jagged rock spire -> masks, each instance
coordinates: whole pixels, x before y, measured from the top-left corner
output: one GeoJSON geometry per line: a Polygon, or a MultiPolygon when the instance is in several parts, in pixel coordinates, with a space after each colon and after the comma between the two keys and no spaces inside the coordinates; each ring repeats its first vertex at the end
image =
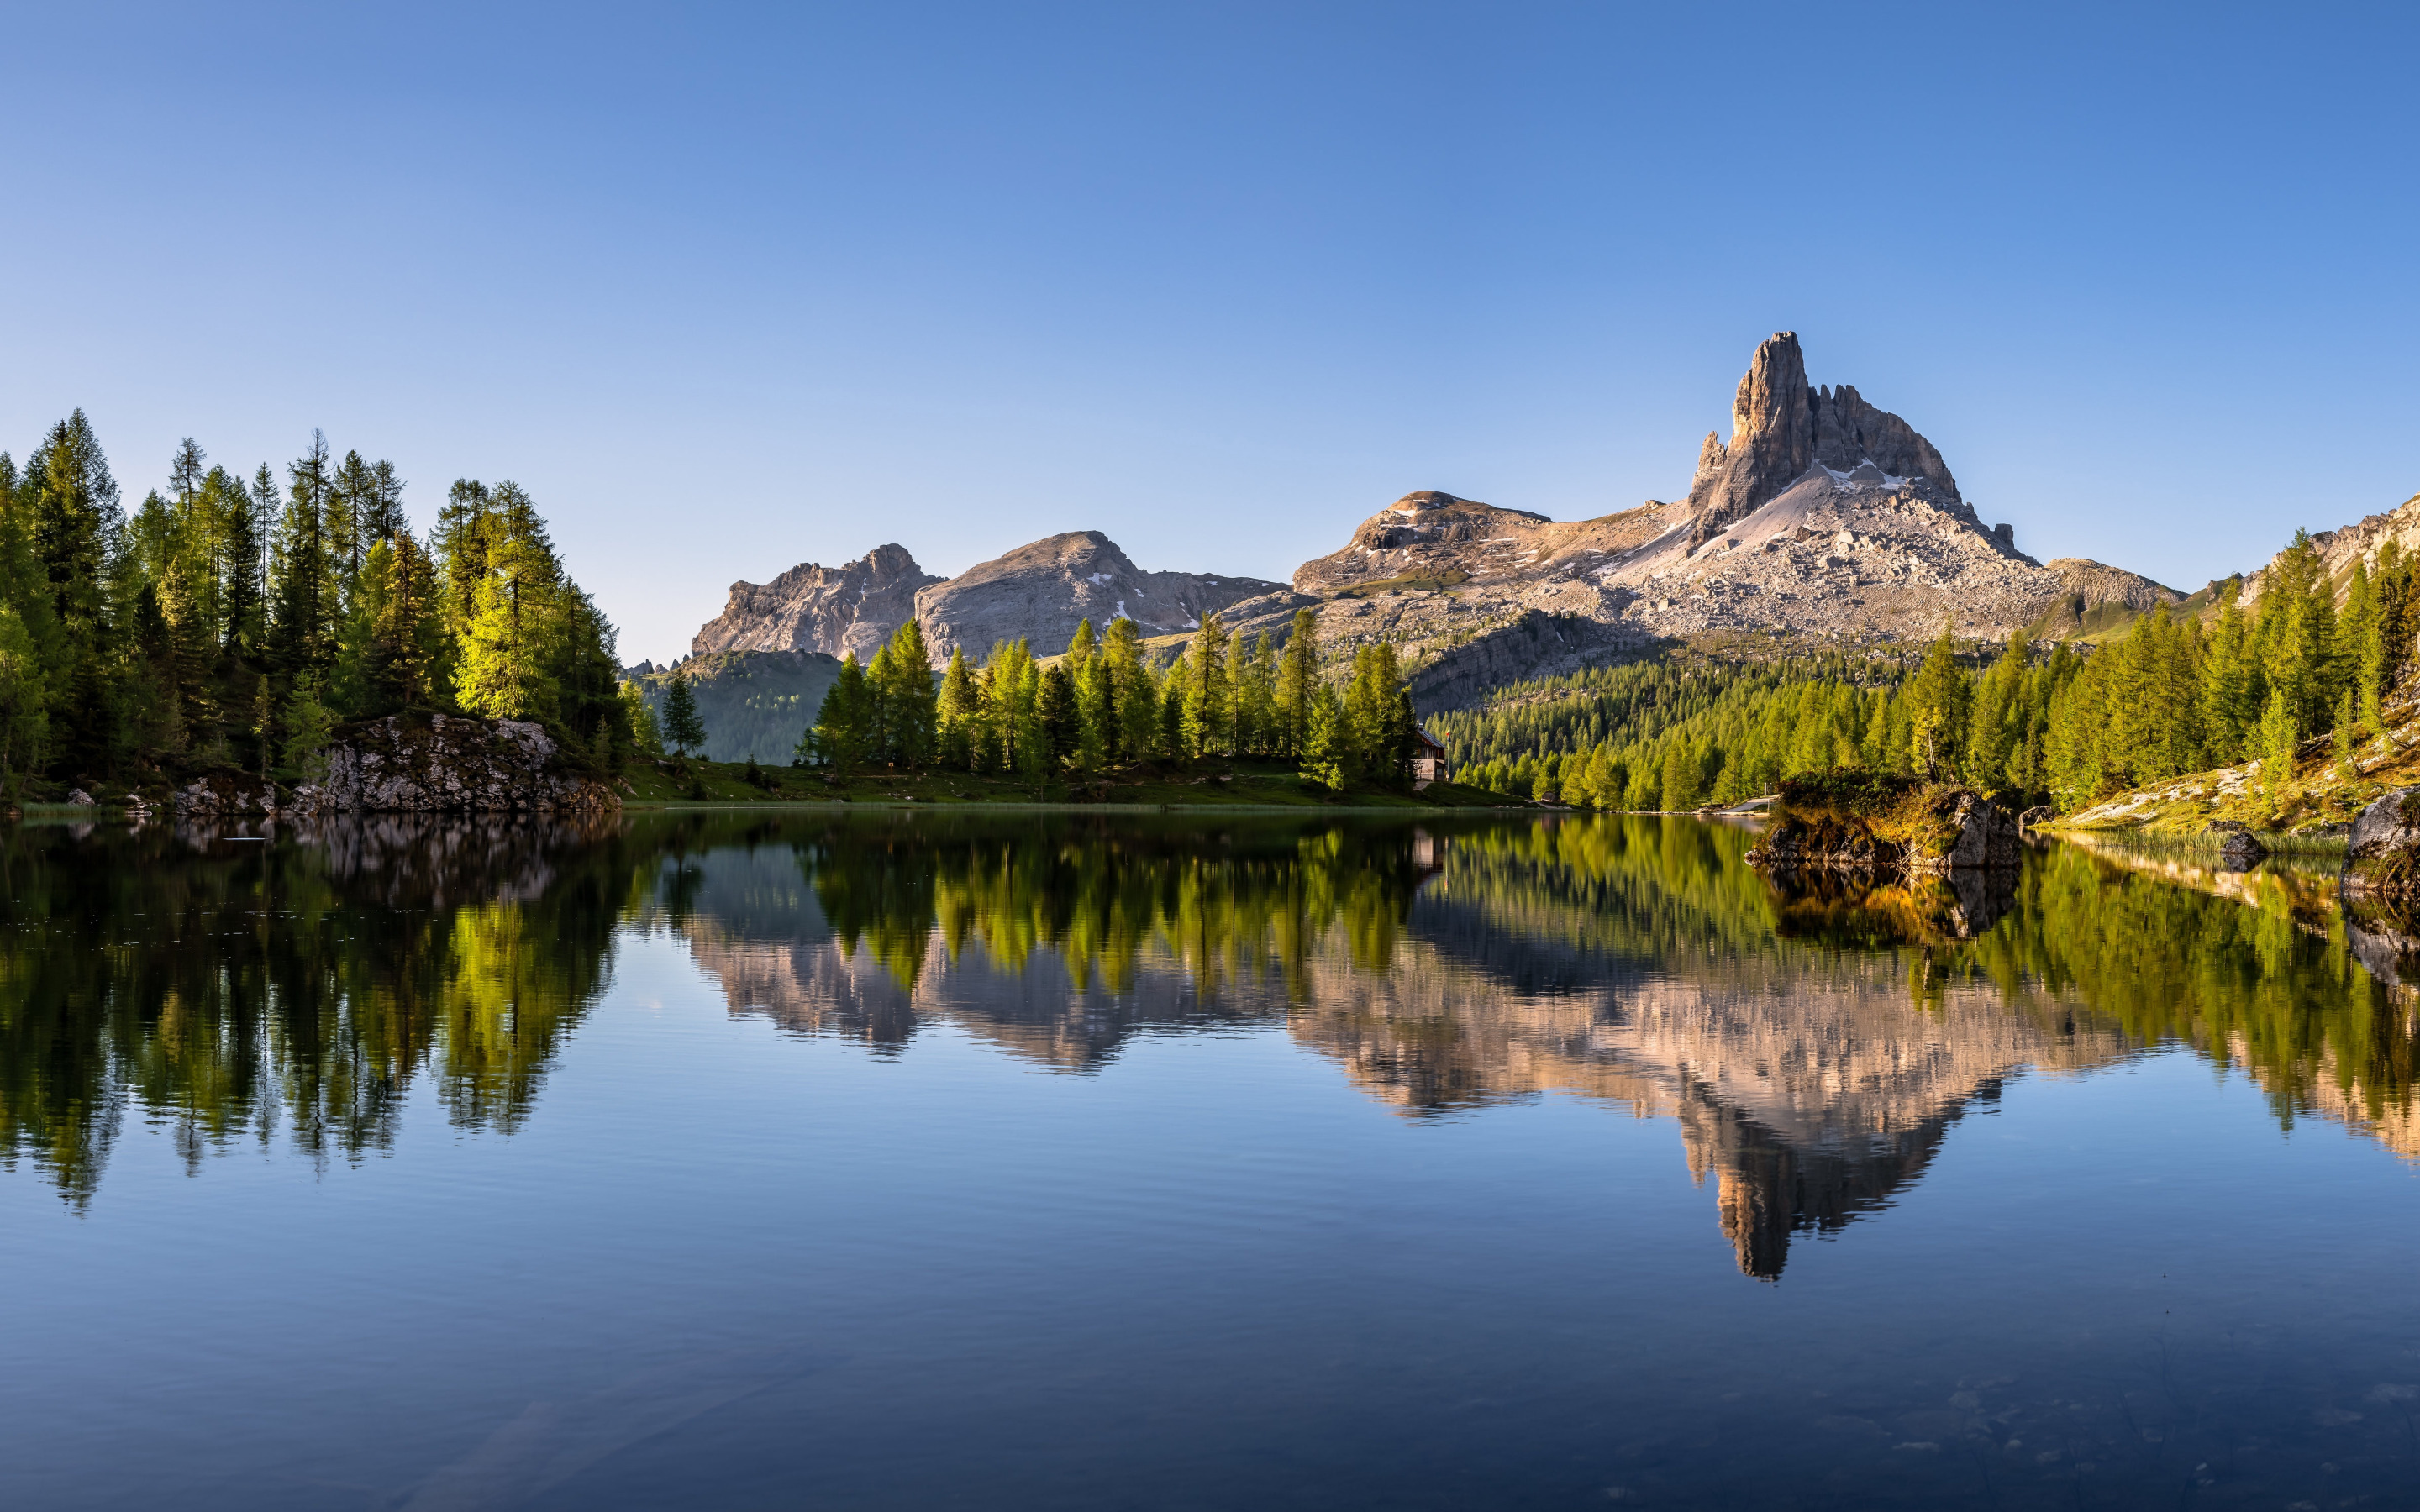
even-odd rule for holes
{"type": "Polygon", "coordinates": [[[1710,434],[1689,495],[1693,548],[1778,495],[1818,462],[1845,472],[1869,460],[1889,475],[1926,478],[1953,502],[1959,501],[1955,482],[1935,448],[1904,421],[1866,402],[1853,387],[1812,389],[1807,382],[1801,350],[1795,332],[1776,332],[1759,347],[1734,395],[1732,436],[1727,447],[1710,434]]]}

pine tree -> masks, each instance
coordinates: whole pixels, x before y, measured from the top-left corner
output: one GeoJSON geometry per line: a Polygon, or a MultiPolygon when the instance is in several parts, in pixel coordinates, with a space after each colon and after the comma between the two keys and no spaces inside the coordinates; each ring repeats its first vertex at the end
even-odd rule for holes
{"type": "Polygon", "coordinates": [[[99,442],[80,409],[54,427],[29,458],[19,488],[31,527],[31,546],[50,586],[55,618],[70,646],[80,656],[98,657],[106,649],[106,582],[121,523],[118,490],[99,442]]]}
{"type": "Polygon", "coordinates": [[[2357,713],[2354,694],[2349,687],[2341,694],[2334,735],[2335,770],[2338,780],[2348,784],[2357,780],[2360,774],[2355,761],[2354,750],[2357,713]]]}
{"type": "Polygon", "coordinates": [[[1266,635],[1255,635],[1240,644],[1235,658],[1232,702],[1233,748],[1238,754],[1277,754],[1279,743],[1277,699],[1279,663],[1274,640],[1266,635]]]}
{"type": "Polygon", "coordinates": [[[2301,731],[2291,687],[2281,684],[2273,688],[2269,707],[2260,724],[2259,734],[2263,757],[2262,780],[2272,810],[2281,810],[2295,790],[2294,766],[2301,731]]]}
{"type": "Polygon", "coordinates": [[[1049,766],[1055,769],[1071,762],[1081,745],[1076,685],[1063,660],[1054,663],[1043,673],[1037,702],[1037,721],[1049,766]]]}
{"type": "MultiPolygon", "coordinates": [[[[620,684],[618,695],[623,704],[626,726],[630,731],[633,748],[644,755],[655,757],[662,754],[661,731],[654,710],[645,700],[644,691],[636,681],[625,681],[620,684]]],[[[799,742],[799,750],[792,764],[807,764],[814,732],[811,726],[799,742]]]]}
{"type": "MultiPolygon", "coordinates": [[[[687,676],[676,669],[668,687],[662,718],[662,737],[672,745],[677,757],[685,759],[691,750],[705,746],[706,732],[687,676]]],[[[852,654],[844,664],[841,682],[853,685],[854,698],[862,704],[862,676],[852,654]]],[[[830,709],[832,697],[841,692],[841,684],[837,682],[831,694],[827,694],[826,708],[830,709]]],[[[817,724],[820,733],[825,719],[819,713],[817,724]]],[[[861,741],[862,730],[851,732],[861,741]]]]}
{"type": "Polygon", "coordinates": [[[1109,758],[1112,762],[1139,762],[1152,758],[1161,721],[1155,682],[1141,659],[1140,632],[1133,620],[1122,616],[1112,621],[1102,650],[1111,679],[1112,704],[1109,758]]]}
{"type": "Polygon", "coordinates": [[[1941,636],[1932,643],[1921,667],[1907,687],[1905,698],[1909,733],[1908,751],[1918,770],[1929,778],[1945,769],[1954,770],[1959,764],[1961,741],[1968,723],[1969,682],[1956,659],[1956,644],[1952,628],[1946,623],[1941,636]]]}
{"type": "Polygon", "coordinates": [[[1354,746],[1356,774],[1390,783],[1408,778],[1407,770],[1401,764],[1408,756],[1403,701],[1404,689],[1396,651],[1390,641],[1379,640],[1357,649],[1352,678],[1344,697],[1348,738],[1354,746]]]}
{"type": "Polygon", "coordinates": [[[1221,752],[1226,747],[1229,734],[1230,675],[1229,671],[1230,639],[1219,616],[1214,611],[1203,614],[1188,645],[1182,670],[1183,705],[1183,754],[1200,756],[1221,752]]]}
{"type": "Polygon", "coordinates": [[[327,520],[327,536],[334,583],[344,610],[349,612],[362,581],[370,547],[394,533],[380,529],[382,509],[376,470],[355,451],[349,451],[331,477],[327,520]]]}
{"type": "Polygon", "coordinates": [[[365,557],[362,585],[343,636],[339,662],[340,705],[371,715],[429,704],[432,697],[431,669],[438,657],[436,640],[442,631],[437,613],[435,584],[428,560],[407,532],[375,542],[365,557]]]}
{"type": "Polygon", "coordinates": [[[60,647],[48,678],[59,754],[70,771],[98,774],[115,763],[119,735],[112,682],[111,590],[121,549],[122,518],[118,490],[96,436],[80,409],[54,427],[30,457],[16,490],[33,550],[49,588],[51,621],[56,625],[60,647]]]}
{"type": "Polygon", "coordinates": [[[325,777],[324,753],[334,727],[334,719],[318,695],[317,676],[305,675],[296,680],[282,723],[286,733],[285,760],[287,769],[304,782],[318,782],[325,777]]]}
{"type": "Polygon", "coordinates": [[[1318,646],[1318,618],[1315,611],[1307,608],[1295,610],[1275,685],[1275,706],[1280,733],[1279,755],[1300,756],[1307,748],[1311,695],[1317,686],[1318,646]]]}
{"type": "Polygon", "coordinates": [[[869,676],[869,690],[879,716],[880,759],[913,769],[933,760],[938,720],[937,696],[929,666],[929,656],[920,624],[911,616],[897,628],[876,661],[877,671],[869,676]]]}
{"type": "Polygon", "coordinates": [[[2247,628],[2237,599],[2229,593],[2207,643],[2201,694],[2205,748],[2219,764],[2231,764],[2244,757],[2254,720],[2251,717],[2252,670],[2247,663],[2247,628]]]}
{"type": "Polygon", "coordinates": [[[954,648],[937,699],[937,743],[939,763],[950,770],[971,770],[982,745],[980,691],[961,648],[954,648]]]}
{"type": "Polygon", "coordinates": [[[1701,763],[1685,739],[1674,738],[1668,744],[1661,768],[1660,808],[1667,812],[1683,812],[1697,809],[1701,798],[1700,784],[1701,763]]]}
{"type": "Polygon", "coordinates": [[[1302,753],[1302,775],[1334,791],[1342,792],[1362,777],[1360,752],[1343,700],[1330,687],[1316,685],[1309,692],[1302,753]]]}
{"type": "Polygon", "coordinates": [[[328,451],[323,435],[315,429],[311,450],[288,467],[289,486],[286,507],[271,545],[271,610],[270,659],[275,671],[289,681],[318,674],[333,662],[334,612],[337,607],[327,549],[325,511],[331,484],[328,451]]]}
{"type": "Polygon", "coordinates": [[[985,720],[994,743],[986,763],[1010,775],[1025,774],[1033,766],[1034,704],[1040,690],[1028,643],[1022,639],[995,644],[985,664],[980,685],[985,700],[985,720]]]}
{"type": "Polygon", "coordinates": [[[1107,658],[1096,655],[1086,658],[1077,684],[1078,745],[1074,760],[1078,769],[1089,776],[1106,770],[1114,730],[1112,676],[1107,658]]]}

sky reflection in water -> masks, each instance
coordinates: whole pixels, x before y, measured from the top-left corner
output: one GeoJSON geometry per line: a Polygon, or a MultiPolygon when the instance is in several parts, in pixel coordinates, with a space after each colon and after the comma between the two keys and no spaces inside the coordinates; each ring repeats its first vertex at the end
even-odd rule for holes
{"type": "Polygon", "coordinates": [[[1546,1505],[2395,1505],[2413,1471],[2420,1348],[2405,1279],[2420,1223],[2411,995],[2392,984],[2392,920],[2343,918],[2314,879],[2052,850],[2008,886],[1768,885],[1740,862],[1741,832],[1678,821],[1446,822],[738,813],[473,829],[373,824],[237,841],[22,828],[0,847],[0,1133],[5,1133],[0,1498],[33,1506],[1546,1505]]]}

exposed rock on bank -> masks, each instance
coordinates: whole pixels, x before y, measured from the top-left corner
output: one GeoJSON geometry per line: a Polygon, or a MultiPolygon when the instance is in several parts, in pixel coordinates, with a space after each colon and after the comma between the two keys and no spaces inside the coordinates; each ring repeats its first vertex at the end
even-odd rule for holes
{"type": "Polygon", "coordinates": [[[619,799],[604,783],[568,770],[554,741],[535,722],[472,719],[431,715],[423,719],[397,716],[347,727],[324,753],[325,777],[285,792],[256,777],[221,773],[197,780],[175,795],[179,816],[193,820],[251,813],[303,817],[334,813],[597,812],[620,808],[619,799]]]}
{"type": "Polygon", "coordinates": [[[1953,784],[1859,771],[1838,770],[1820,777],[1785,780],[1776,795],[1771,828],[1746,857],[1753,865],[1774,871],[1832,867],[1935,873],[1972,869],[2009,869],[2021,864],[2022,849],[2017,825],[2006,812],[1972,790],[1953,784]]]}
{"type": "Polygon", "coordinates": [[[2341,880],[2344,891],[2420,903],[2420,787],[2404,787],[2385,794],[2363,809],[2350,832],[2348,856],[2341,880]]]}

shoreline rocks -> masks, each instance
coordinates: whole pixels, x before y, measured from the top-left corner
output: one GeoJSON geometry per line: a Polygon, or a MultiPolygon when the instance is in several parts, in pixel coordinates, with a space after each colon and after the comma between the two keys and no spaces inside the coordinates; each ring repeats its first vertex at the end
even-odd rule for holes
{"type": "Polygon", "coordinates": [[[1924,873],[2014,869],[2022,862],[2022,841],[2016,822],[1983,795],[1962,786],[1859,771],[1837,770],[1824,776],[1783,781],[1775,801],[1773,823],[1762,841],[1746,855],[1750,864],[1770,872],[1808,868],[1851,868],[1924,873]]]}
{"type": "Polygon", "coordinates": [[[2354,822],[2348,838],[2348,856],[2339,882],[2344,892],[2420,902],[2420,787],[2407,787],[2388,793],[2365,807],[2354,822]]]}
{"type": "Polygon", "coordinates": [[[174,797],[179,818],[200,819],[252,814],[311,817],[334,813],[601,812],[619,809],[620,799],[605,783],[566,770],[555,742],[536,722],[430,717],[396,716],[346,728],[324,752],[325,776],[287,791],[251,774],[213,773],[178,790],[174,797]]]}

